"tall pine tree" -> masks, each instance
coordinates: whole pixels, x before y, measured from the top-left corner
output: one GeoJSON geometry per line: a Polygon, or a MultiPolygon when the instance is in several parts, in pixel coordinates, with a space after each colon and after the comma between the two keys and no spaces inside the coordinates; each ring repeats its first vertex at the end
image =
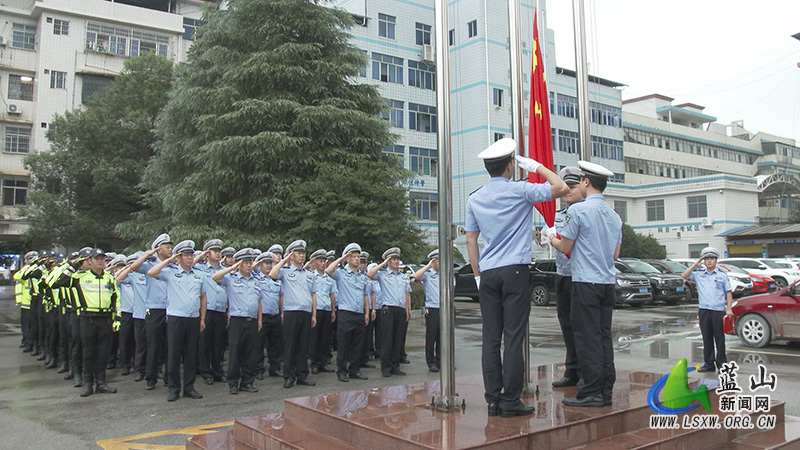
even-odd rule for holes
{"type": "Polygon", "coordinates": [[[394,244],[415,255],[422,251],[420,235],[409,223],[407,192],[400,182],[411,175],[380,150],[395,141],[387,121],[378,116],[388,106],[374,86],[356,83],[357,74],[367,62],[364,54],[349,43],[347,30],[353,23],[349,14],[304,0],[233,0],[226,11],[209,11],[185,64],[177,69],[170,98],[158,120],[156,154],[146,169],[143,185],[149,192],[150,209],[120,229],[144,245],[160,232],[169,230],[175,240],[190,238],[200,241],[217,236],[233,246],[255,245],[264,248],[273,243],[306,238],[310,246],[340,249],[352,240],[377,253],[394,244]]]}

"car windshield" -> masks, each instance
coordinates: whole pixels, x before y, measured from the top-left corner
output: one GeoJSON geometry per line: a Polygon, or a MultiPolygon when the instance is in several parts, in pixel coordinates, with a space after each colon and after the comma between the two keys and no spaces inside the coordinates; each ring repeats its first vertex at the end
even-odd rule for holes
{"type": "Polygon", "coordinates": [[[767,267],[774,269],[781,269],[785,268],[783,267],[777,263],[769,260],[761,260],[762,263],[766,265],[767,265],[767,267]]]}
{"type": "Polygon", "coordinates": [[[681,273],[686,270],[687,266],[684,265],[678,262],[667,260],[666,260],[662,262],[675,272],[677,273],[681,273]]]}
{"type": "Polygon", "coordinates": [[[734,273],[743,274],[750,274],[737,266],[730,265],[726,264],[727,265],[721,265],[719,266],[726,270],[734,273]]]}
{"type": "Polygon", "coordinates": [[[780,262],[776,262],[780,267],[785,268],[793,268],[793,265],[790,263],[780,262]]]}
{"type": "Polygon", "coordinates": [[[625,263],[633,272],[638,273],[661,273],[661,272],[649,264],[639,261],[625,261],[625,263]]]}

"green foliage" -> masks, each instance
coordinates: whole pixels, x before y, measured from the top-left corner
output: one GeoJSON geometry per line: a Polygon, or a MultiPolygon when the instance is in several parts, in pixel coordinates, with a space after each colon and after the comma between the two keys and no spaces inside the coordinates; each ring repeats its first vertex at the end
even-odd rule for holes
{"type": "Polygon", "coordinates": [[[425,302],[425,298],[424,287],[422,283],[418,282],[412,282],[411,285],[412,289],[411,296],[411,306],[412,310],[416,309],[420,309],[424,307],[425,302]]]}
{"type": "Polygon", "coordinates": [[[143,170],[152,154],[153,130],[158,112],[165,103],[172,75],[172,62],[154,55],[143,55],[126,61],[124,70],[111,85],[103,98],[94,98],[83,108],[55,116],[47,136],[51,144],[51,151],[26,156],[25,163],[32,175],[31,191],[28,197],[28,205],[23,211],[31,223],[25,237],[39,243],[56,244],[73,247],[94,243],[107,243],[119,239],[113,228],[120,222],[130,219],[131,214],[142,209],[141,191],[137,189],[143,170]]]}
{"type": "Polygon", "coordinates": [[[419,234],[410,224],[405,190],[399,182],[410,175],[382,154],[382,148],[395,142],[387,122],[378,115],[387,105],[374,86],[356,84],[354,80],[367,57],[350,44],[346,29],[353,24],[349,13],[302,0],[236,0],[224,11],[208,10],[185,65],[176,69],[176,76],[168,102],[158,119],[156,153],[145,173],[141,187],[150,193],[146,198],[150,210],[118,228],[123,235],[143,245],[165,230],[178,239],[192,238],[199,243],[214,236],[237,248],[247,245],[263,248],[277,242],[285,245],[295,239],[305,239],[311,248],[341,249],[349,242],[358,242],[369,251],[379,253],[391,246],[401,247],[405,256],[422,254],[419,234]]]}
{"type": "Polygon", "coordinates": [[[666,252],[654,237],[644,235],[637,233],[629,224],[623,224],[622,234],[622,243],[620,251],[620,257],[629,257],[655,259],[666,259],[666,252]]]}

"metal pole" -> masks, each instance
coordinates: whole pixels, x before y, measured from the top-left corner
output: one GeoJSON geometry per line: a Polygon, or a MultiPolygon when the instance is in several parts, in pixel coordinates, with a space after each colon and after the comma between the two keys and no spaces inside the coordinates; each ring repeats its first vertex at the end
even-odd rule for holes
{"type": "Polygon", "coordinates": [[[438,128],[437,141],[439,159],[438,182],[439,209],[438,214],[438,239],[440,251],[440,334],[441,356],[440,379],[441,392],[436,401],[436,408],[443,411],[454,410],[462,405],[455,391],[454,327],[455,323],[453,258],[453,244],[454,234],[452,216],[452,175],[451,152],[449,59],[448,18],[448,0],[436,0],[435,9],[436,92],[437,96],[437,124],[438,128]]]}
{"type": "MultiPolygon", "coordinates": [[[[509,0],[509,30],[511,81],[512,121],[512,130],[519,149],[519,154],[527,156],[524,129],[524,114],[523,103],[524,99],[523,78],[520,14],[520,0],[509,0]]],[[[523,395],[529,395],[533,393],[530,383],[531,376],[530,371],[530,328],[526,325],[526,336],[523,348],[524,380],[523,395]]]]}
{"type": "Polygon", "coordinates": [[[576,72],[578,115],[579,137],[582,159],[590,162],[592,157],[591,148],[590,125],[590,112],[588,95],[589,91],[586,49],[585,22],[584,13],[584,0],[573,0],[573,12],[575,44],[576,72]]]}

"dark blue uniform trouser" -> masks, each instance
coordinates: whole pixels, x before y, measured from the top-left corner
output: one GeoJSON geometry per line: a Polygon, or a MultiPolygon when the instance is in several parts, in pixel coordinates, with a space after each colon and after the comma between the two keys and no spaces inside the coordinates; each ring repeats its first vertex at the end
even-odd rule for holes
{"type": "Polygon", "coordinates": [[[229,347],[228,370],[227,378],[229,386],[239,386],[252,385],[255,378],[255,365],[257,357],[257,349],[259,348],[257,319],[253,318],[231,316],[230,321],[228,337],[229,347]]]}
{"type": "Polygon", "coordinates": [[[223,376],[222,361],[224,350],[227,320],[226,312],[222,311],[207,310],[205,320],[205,329],[200,335],[200,352],[198,373],[205,378],[214,378],[219,379],[223,376]]]}
{"type": "Polygon", "coordinates": [[[120,320],[119,339],[119,352],[120,366],[124,369],[130,370],[132,366],[134,355],[135,342],[134,321],[131,312],[121,312],[120,320]]]}
{"type": "Polygon", "coordinates": [[[699,309],[699,323],[703,340],[703,346],[704,364],[714,367],[718,370],[721,369],[723,364],[727,362],[725,343],[725,336],[723,330],[723,323],[726,313],[723,311],[717,311],[705,309],[699,309]]]}
{"type": "Polygon", "coordinates": [[[83,360],[83,349],[80,318],[75,310],[68,313],[69,319],[70,336],[71,340],[70,347],[70,367],[76,377],[82,374],[83,360]]]}
{"type": "Polygon", "coordinates": [[[198,350],[200,331],[200,317],[188,317],[168,316],[169,327],[167,331],[168,337],[168,361],[167,366],[168,384],[170,393],[180,393],[182,387],[183,393],[195,391],[194,384],[196,377],[198,350]],[[181,361],[183,361],[183,385],[180,376],[181,361]]]}
{"type": "Polygon", "coordinates": [[[337,374],[359,373],[361,367],[363,343],[366,327],[365,322],[364,313],[349,311],[340,309],[337,318],[340,323],[337,328],[338,337],[337,340],[337,374]]]}
{"type": "Polygon", "coordinates": [[[440,308],[426,308],[427,313],[425,318],[426,326],[426,331],[425,352],[426,362],[429,368],[438,367],[440,366],[440,308]]]}
{"type": "Polygon", "coordinates": [[[497,403],[501,409],[509,409],[519,406],[524,380],[523,347],[530,314],[530,278],[528,265],[513,265],[482,271],[479,296],[483,324],[482,331],[482,365],[486,403],[497,403]],[[501,340],[505,340],[502,360],[500,354],[501,340]]]}
{"type": "Polygon", "coordinates": [[[70,355],[70,340],[69,317],[67,312],[62,312],[59,307],[58,318],[58,328],[59,332],[58,357],[59,363],[69,369],[70,355]]]}
{"type": "Polygon", "coordinates": [[[133,372],[138,373],[145,374],[146,359],[147,351],[147,338],[145,326],[145,319],[140,319],[134,318],[133,321],[134,334],[135,348],[133,362],[133,372]]]}
{"type": "Polygon", "coordinates": [[[381,316],[381,370],[383,374],[398,370],[400,362],[403,343],[403,335],[406,325],[406,310],[402,307],[384,305],[379,312],[381,316]]]}
{"type": "Polygon", "coordinates": [[[310,330],[310,339],[309,354],[310,364],[312,368],[318,368],[326,365],[327,354],[331,344],[332,334],[331,311],[321,310],[317,310],[316,321],[316,326],[310,330]]]}
{"type": "Polygon", "coordinates": [[[30,326],[30,308],[21,307],[20,312],[20,318],[22,334],[22,341],[23,345],[27,348],[31,348],[33,345],[33,340],[31,335],[30,326]]]}
{"type": "Polygon", "coordinates": [[[309,373],[308,358],[311,324],[311,312],[301,311],[284,311],[283,329],[284,335],[284,368],[283,373],[285,379],[303,379],[307,378],[309,373]]]}
{"type": "Polygon", "coordinates": [[[604,400],[611,400],[616,376],[614,362],[613,345],[611,339],[611,327],[613,310],[616,296],[614,284],[598,284],[572,281],[571,308],[571,318],[580,374],[584,384],[578,390],[577,398],[581,398],[601,394],[604,400]]]}
{"type": "Polygon", "coordinates": [[[112,333],[112,319],[110,313],[104,314],[95,314],[83,312],[80,317],[80,322],[83,357],[83,382],[91,384],[92,382],[105,383],[105,374],[112,333]]]}
{"type": "Polygon", "coordinates": [[[259,339],[258,360],[256,364],[256,373],[263,373],[265,368],[264,366],[265,358],[264,351],[266,348],[266,360],[268,360],[270,374],[275,374],[280,371],[281,365],[283,346],[282,340],[283,336],[280,314],[262,314],[262,328],[258,335],[259,339]]]}
{"type": "Polygon", "coordinates": [[[578,379],[578,363],[571,317],[571,300],[572,280],[571,276],[556,275],[557,315],[566,349],[565,364],[565,372],[564,377],[572,379],[578,379]]]}
{"type": "Polygon", "coordinates": [[[145,378],[148,383],[155,383],[159,372],[167,357],[167,334],[166,309],[150,309],[145,318],[145,327],[147,339],[147,352],[146,359],[145,378]]]}

